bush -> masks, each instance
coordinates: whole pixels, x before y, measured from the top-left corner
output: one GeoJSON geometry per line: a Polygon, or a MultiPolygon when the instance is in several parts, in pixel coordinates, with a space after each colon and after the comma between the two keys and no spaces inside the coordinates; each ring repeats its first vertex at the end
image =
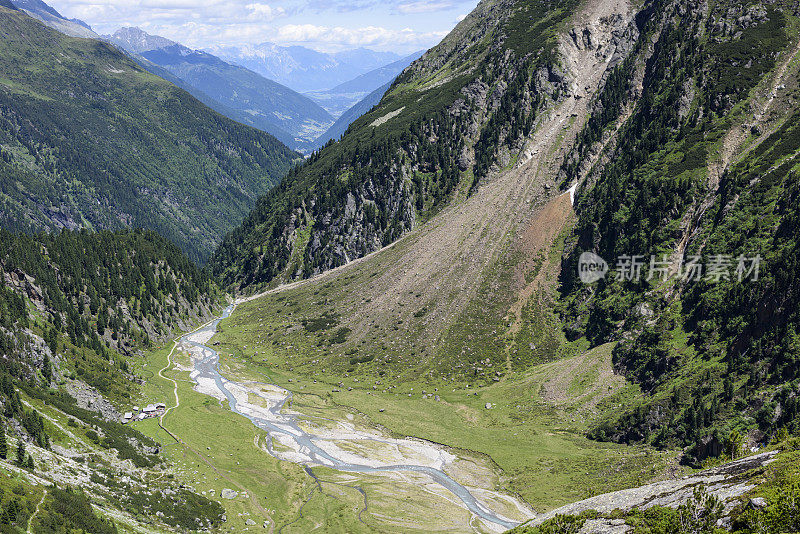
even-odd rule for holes
{"type": "Polygon", "coordinates": [[[738,532],[749,534],[756,533],[800,532],[800,482],[795,481],[784,487],[779,489],[767,507],[762,509],[748,509],[738,518],[737,523],[739,528],[738,532]]]}

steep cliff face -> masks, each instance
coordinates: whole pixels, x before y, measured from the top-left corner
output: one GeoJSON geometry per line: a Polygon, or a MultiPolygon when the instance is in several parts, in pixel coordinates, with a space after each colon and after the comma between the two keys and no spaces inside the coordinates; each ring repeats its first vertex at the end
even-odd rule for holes
{"type": "Polygon", "coordinates": [[[511,1],[485,1],[440,44],[400,75],[378,106],[353,124],[340,142],[325,147],[304,166],[291,173],[279,188],[265,196],[241,227],[228,236],[212,260],[213,269],[229,284],[258,287],[276,281],[306,277],[344,264],[391,243],[450,204],[474,192],[493,172],[515,165],[520,150],[540,114],[571,93],[576,84],[566,77],[556,37],[561,24],[574,12],[579,2],[564,0],[559,2],[511,1]]]}

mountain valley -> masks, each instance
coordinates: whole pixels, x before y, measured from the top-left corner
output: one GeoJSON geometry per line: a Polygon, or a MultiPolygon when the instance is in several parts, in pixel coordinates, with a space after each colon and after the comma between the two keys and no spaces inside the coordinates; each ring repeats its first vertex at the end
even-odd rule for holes
{"type": "Polygon", "coordinates": [[[278,45],[218,46],[198,51],[136,29],[121,30],[106,42],[66,36],[0,0],[0,480],[0,533],[232,532],[412,532],[702,534],[800,531],[800,350],[797,269],[799,246],[800,15],[794,2],[713,0],[483,0],[437,46],[409,57],[360,49],[328,54],[278,45]],[[277,112],[292,101],[296,115],[277,112]]]}

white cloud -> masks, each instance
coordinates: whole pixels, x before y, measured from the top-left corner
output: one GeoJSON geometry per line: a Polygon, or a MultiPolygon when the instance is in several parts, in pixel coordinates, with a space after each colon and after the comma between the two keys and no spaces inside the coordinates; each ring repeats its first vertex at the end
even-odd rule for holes
{"type": "Polygon", "coordinates": [[[278,28],[273,40],[278,43],[283,43],[287,44],[309,42],[347,47],[351,46],[362,47],[379,47],[393,44],[402,45],[420,45],[443,38],[447,32],[432,32],[418,33],[408,28],[400,30],[394,30],[376,26],[371,26],[360,28],[329,27],[310,24],[296,25],[292,23],[278,28]]]}
{"type": "Polygon", "coordinates": [[[285,11],[282,7],[274,8],[270,4],[253,3],[246,6],[251,12],[250,14],[250,18],[264,21],[271,21],[281,16],[285,15],[285,11]]]}
{"type": "Polygon", "coordinates": [[[453,3],[449,1],[428,1],[421,0],[403,3],[402,3],[396,8],[400,13],[409,14],[430,13],[450,9],[454,7],[453,3]]]}
{"type": "Polygon", "coordinates": [[[67,17],[79,18],[91,24],[99,34],[111,33],[123,26],[138,26],[149,33],[163,36],[194,48],[205,48],[216,45],[239,45],[272,42],[284,44],[298,44],[321,50],[337,50],[360,46],[399,52],[406,52],[432,46],[442,38],[453,25],[453,14],[444,12],[453,8],[470,9],[478,0],[172,0],[45,0],[67,17]]]}

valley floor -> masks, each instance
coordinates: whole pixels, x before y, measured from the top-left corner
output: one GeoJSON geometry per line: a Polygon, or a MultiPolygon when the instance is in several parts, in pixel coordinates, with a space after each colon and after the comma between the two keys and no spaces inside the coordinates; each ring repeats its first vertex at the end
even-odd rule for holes
{"type": "MultiPolygon", "coordinates": [[[[253,362],[230,342],[230,331],[223,325],[223,333],[210,341],[206,331],[188,339],[209,344],[221,353],[220,370],[239,403],[237,410],[248,415],[289,414],[302,430],[324,437],[316,442],[334,457],[373,466],[421,463],[438,467],[465,487],[487,508],[516,522],[582,498],[651,481],[675,472],[675,454],[592,442],[582,436],[587,424],[610,402],[619,402],[628,387],[611,374],[609,345],[562,361],[541,365],[518,377],[483,388],[451,388],[449,384],[409,383],[383,389],[350,377],[332,375],[307,377],[253,362]],[[283,409],[275,410],[276,400],[291,399],[283,409]]],[[[173,355],[174,366],[167,366],[167,349],[153,354],[141,372],[150,377],[145,386],[145,396],[170,399],[176,383],[180,406],[170,410],[162,423],[179,442],[159,428],[157,419],[136,423],[138,429],[160,440],[179,478],[204,495],[222,500],[228,512],[228,526],[238,531],[257,526],[280,532],[489,532],[505,530],[472,514],[460,499],[426,475],[402,469],[368,473],[345,472],[323,464],[296,441],[258,427],[249,420],[230,411],[230,402],[210,381],[199,378],[195,368],[205,354],[184,342],[173,355]],[[160,375],[163,367],[173,367],[160,375]]],[[[273,419],[269,422],[286,427],[287,419],[273,419]]]]}

